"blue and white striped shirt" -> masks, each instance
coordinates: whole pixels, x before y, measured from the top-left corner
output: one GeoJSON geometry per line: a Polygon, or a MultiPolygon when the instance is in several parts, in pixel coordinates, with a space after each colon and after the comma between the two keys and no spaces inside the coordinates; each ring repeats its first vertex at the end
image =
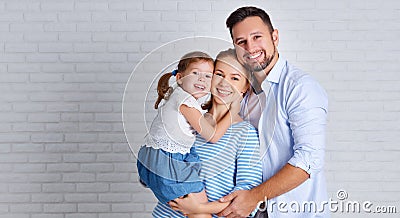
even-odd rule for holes
{"type": "MultiPolygon", "coordinates": [[[[262,182],[262,169],[259,152],[259,144],[258,135],[255,128],[247,122],[241,122],[232,125],[221,139],[216,143],[209,143],[198,135],[195,142],[196,150],[202,162],[202,166],[200,175],[205,185],[207,194],[209,201],[215,201],[235,190],[250,189],[258,185],[262,182]]],[[[172,210],[168,205],[164,204],[158,203],[153,212],[153,217],[161,218],[164,217],[185,217],[180,213],[172,210]]]]}

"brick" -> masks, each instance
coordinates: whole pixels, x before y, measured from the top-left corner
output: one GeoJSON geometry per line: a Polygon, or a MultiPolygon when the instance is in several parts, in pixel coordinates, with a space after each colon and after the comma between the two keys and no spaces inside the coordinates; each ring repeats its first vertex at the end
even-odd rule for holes
{"type": "Polygon", "coordinates": [[[114,212],[132,212],[143,211],[144,209],[144,205],[142,204],[122,203],[118,203],[120,204],[113,204],[111,205],[113,213],[114,212]]]}
{"type": "Polygon", "coordinates": [[[77,212],[77,208],[76,204],[56,203],[58,204],[44,204],[43,207],[43,211],[47,213],[66,213],[77,212]]]}
{"type": "Polygon", "coordinates": [[[125,213],[103,213],[105,214],[101,214],[100,213],[99,218],[130,218],[130,215],[125,213]]]}
{"type": "Polygon", "coordinates": [[[14,214],[17,213],[33,213],[42,212],[42,206],[39,204],[17,204],[15,205],[10,205],[10,212],[14,214]]]}
{"type": "Polygon", "coordinates": [[[26,56],[26,60],[29,64],[29,62],[36,63],[53,63],[58,61],[59,59],[57,55],[48,53],[49,54],[39,54],[35,53],[37,54],[30,54],[26,56]]]}
{"type": "Polygon", "coordinates": [[[114,169],[113,165],[111,164],[91,163],[93,164],[87,163],[89,164],[81,164],[81,166],[80,168],[82,172],[112,172],[114,169]]]}
{"type": "MultiPolygon", "coordinates": [[[[112,26],[108,23],[78,23],[77,26],[77,31],[80,32],[106,32],[110,31],[110,26],[112,26]]],[[[112,25],[114,25],[113,23],[112,25]]]]}
{"type": "Polygon", "coordinates": [[[34,164],[30,163],[26,164],[24,163],[20,163],[22,164],[14,164],[14,166],[13,171],[16,173],[41,173],[45,172],[46,166],[45,164],[34,164]]]}
{"type": "Polygon", "coordinates": [[[78,212],[98,212],[96,213],[106,212],[110,211],[110,206],[109,204],[101,203],[83,203],[78,205],[78,212]]]}
{"type": "Polygon", "coordinates": [[[31,33],[32,32],[36,33],[39,32],[43,32],[44,28],[43,24],[39,23],[32,23],[28,24],[22,23],[11,23],[10,26],[10,31],[13,32],[27,32],[31,33]]]}
{"type": "Polygon", "coordinates": [[[70,43],[62,43],[56,42],[58,43],[39,43],[39,52],[49,53],[62,52],[71,52],[73,49],[73,45],[70,43]]]}
{"type": "Polygon", "coordinates": [[[9,192],[12,193],[32,193],[30,192],[36,193],[41,191],[41,185],[39,184],[10,184],[9,187],[9,192]]]}
{"type": "Polygon", "coordinates": [[[27,144],[14,144],[12,147],[13,152],[25,152],[36,153],[43,152],[44,150],[44,146],[41,144],[35,144],[29,143],[27,144]]]}
{"type": "Polygon", "coordinates": [[[105,33],[99,32],[95,32],[94,34],[93,32],[92,40],[95,42],[121,42],[125,41],[126,37],[126,33],[120,32],[109,32],[105,33]]]}
{"type": "Polygon", "coordinates": [[[110,10],[114,10],[119,11],[119,10],[124,11],[142,11],[143,9],[143,4],[141,3],[136,2],[134,3],[133,4],[125,1],[119,1],[121,2],[115,1],[111,2],[109,2],[108,6],[110,10]]]}
{"type": "Polygon", "coordinates": [[[96,155],[94,154],[84,154],[76,153],[74,154],[64,154],[63,157],[64,162],[69,163],[69,162],[76,163],[87,163],[94,162],[96,159],[96,155]]]}
{"type": "Polygon", "coordinates": [[[24,19],[29,22],[55,22],[57,19],[57,14],[55,13],[47,12],[43,12],[43,11],[39,13],[35,12],[32,12],[24,13],[24,19]]]}
{"type": "MultiPolygon", "coordinates": [[[[77,25],[73,23],[46,23],[44,26],[44,30],[47,32],[72,32],[77,30],[77,25]]],[[[50,33],[46,33],[46,35],[48,34],[50,33]]]]}
{"type": "Polygon", "coordinates": [[[97,134],[93,133],[69,133],[65,134],[65,141],[68,142],[91,142],[96,141],[97,137],[98,137],[97,134]]]}
{"type": "Polygon", "coordinates": [[[109,184],[107,183],[77,183],[77,191],[80,192],[84,192],[82,193],[89,192],[93,192],[97,193],[108,192],[109,190],[109,184]]]}
{"type": "Polygon", "coordinates": [[[87,22],[91,21],[91,14],[88,12],[62,12],[58,14],[58,17],[59,21],[64,22],[87,22]]]}
{"type": "Polygon", "coordinates": [[[119,182],[128,181],[129,175],[130,174],[124,173],[98,173],[96,177],[96,181],[105,182],[119,182]]]}
{"type": "Polygon", "coordinates": [[[61,162],[62,158],[62,155],[60,154],[29,154],[29,162],[34,163],[50,163],[61,162]]]}
{"type": "Polygon", "coordinates": [[[33,2],[25,1],[23,2],[7,2],[6,5],[6,9],[9,11],[39,11],[40,9],[40,2],[33,2]]]}
{"type": "Polygon", "coordinates": [[[80,194],[66,194],[64,195],[66,203],[67,202],[75,203],[90,202],[88,203],[97,201],[97,194],[93,194],[87,193],[83,194],[79,193],[80,194]]]}
{"type": "Polygon", "coordinates": [[[76,32],[77,33],[64,32],[59,34],[59,40],[57,41],[64,42],[91,42],[91,39],[92,37],[90,33],[86,33],[76,32]]]}
{"type": "Polygon", "coordinates": [[[75,10],[80,11],[106,11],[108,9],[108,5],[107,2],[76,2],[75,5],[75,10]]]}
{"type": "Polygon", "coordinates": [[[121,22],[126,21],[127,17],[126,13],[124,12],[108,12],[104,13],[94,12],[92,14],[92,20],[96,22],[121,22]]]}
{"type": "Polygon", "coordinates": [[[53,163],[45,165],[47,166],[47,171],[50,172],[75,172],[79,171],[79,165],[76,163],[60,163],[52,164],[53,163]]]}
{"type": "Polygon", "coordinates": [[[31,43],[6,43],[5,46],[5,52],[15,53],[22,52],[36,52],[38,51],[38,47],[37,44],[31,43]]]}
{"type": "Polygon", "coordinates": [[[121,23],[116,23],[111,25],[111,31],[114,32],[140,32],[144,30],[144,23],[136,23],[135,25],[129,24],[131,23],[125,24],[126,23],[119,24],[121,23]]]}
{"type": "Polygon", "coordinates": [[[74,46],[74,51],[77,52],[87,53],[98,52],[105,52],[107,49],[107,44],[104,42],[97,42],[93,43],[93,42],[91,43],[75,43],[74,46]]]}
{"type": "Polygon", "coordinates": [[[131,198],[131,195],[129,194],[118,193],[112,194],[105,193],[103,194],[99,194],[99,202],[130,202],[131,198]]]}
{"type": "Polygon", "coordinates": [[[76,144],[71,144],[63,143],[61,144],[46,144],[45,146],[45,150],[46,152],[55,153],[73,153],[78,151],[78,145],[76,144]]]}
{"type": "Polygon", "coordinates": [[[3,22],[19,22],[23,20],[23,14],[19,12],[11,12],[5,13],[3,12],[0,16],[0,21],[3,22]]]}
{"type": "Polygon", "coordinates": [[[67,192],[73,192],[75,189],[75,185],[70,183],[61,183],[55,184],[57,183],[54,183],[50,184],[43,184],[42,186],[43,192],[51,192],[55,193],[62,192],[60,193],[67,192]]]}
{"type": "Polygon", "coordinates": [[[112,151],[112,146],[109,144],[104,144],[98,143],[94,144],[86,143],[88,144],[82,143],[81,142],[79,146],[79,150],[80,152],[93,153],[104,153],[112,151]]]}
{"type": "Polygon", "coordinates": [[[66,182],[94,182],[95,180],[95,174],[91,173],[63,173],[63,181],[66,182]]]}

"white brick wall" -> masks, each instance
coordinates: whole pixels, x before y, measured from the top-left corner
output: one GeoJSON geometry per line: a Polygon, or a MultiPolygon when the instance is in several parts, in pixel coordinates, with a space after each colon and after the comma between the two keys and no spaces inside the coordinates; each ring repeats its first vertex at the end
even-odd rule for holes
{"type": "MultiPolygon", "coordinates": [[[[325,0],[297,1],[236,1],[130,0],[58,0],[0,0],[0,218],[27,218],[120,218],[149,217],[155,201],[151,193],[138,185],[134,159],[124,137],[121,119],[121,103],[125,84],[137,63],[149,52],[166,42],[186,36],[211,36],[229,40],[229,32],[224,26],[226,17],[238,6],[253,4],[269,11],[274,24],[280,31],[279,51],[294,64],[309,72],[320,81],[330,96],[330,109],[327,140],[326,170],[330,196],[334,199],[338,188],[349,192],[349,200],[370,201],[377,205],[395,205],[400,212],[400,148],[397,137],[400,131],[400,41],[400,2],[395,0],[381,1],[375,0],[329,1],[325,0]]],[[[375,217],[375,214],[335,213],[332,217],[375,217]]]]}

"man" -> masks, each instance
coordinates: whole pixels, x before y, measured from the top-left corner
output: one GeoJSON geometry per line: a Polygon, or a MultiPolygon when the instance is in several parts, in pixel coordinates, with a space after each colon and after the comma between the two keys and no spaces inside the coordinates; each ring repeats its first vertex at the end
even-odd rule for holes
{"type": "Polygon", "coordinates": [[[329,208],[322,202],[327,201],[327,194],[323,169],[324,161],[325,137],[325,131],[328,103],[326,94],[322,87],[307,74],[291,65],[279,55],[277,48],[279,41],[278,30],[273,28],[269,16],[264,10],[253,7],[242,7],[233,12],[228,18],[226,23],[231,35],[239,61],[252,72],[253,88],[242,101],[242,115],[254,125],[258,127],[261,145],[263,168],[263,183],[252,190],[246,190],[236,191],[220,199],[221,202],[227,202],[232,200],[231,204],[218,215],[229,217],[246,217],[258,206],[261,201],[268,199],[264,208],[257,213],[257,217],[329,217],[329,208]]]}

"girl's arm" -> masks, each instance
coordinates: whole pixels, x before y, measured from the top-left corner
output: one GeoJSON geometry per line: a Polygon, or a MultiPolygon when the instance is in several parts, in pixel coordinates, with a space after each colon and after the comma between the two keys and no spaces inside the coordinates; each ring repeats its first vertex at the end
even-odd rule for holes
{"type": "Polygon", "coordinates": [[[209,123],[203,115],[196,109],[192,107],[182,104],[179,109],[185,118],[194,129],[205,139],[210,142],[214,143],[218,141],[225,133],[232,123],[232,118],[231,113],[227,113],[216,125],[215,127],[209,123]]]}
{"type": "Polygon", "coordinates": [[[178,198],[172,201],[168,202],[168,204],[173,208],[171,209],[179,211],[185,214],[215,214],[220,212],[227,207],[230,203],[231,202],[226,202],[222,203],[218,201],[209,202],[205,203],[201,203],[194,197],[193,196],[193,192],[186,197],[184,198],[178,198]]]}

